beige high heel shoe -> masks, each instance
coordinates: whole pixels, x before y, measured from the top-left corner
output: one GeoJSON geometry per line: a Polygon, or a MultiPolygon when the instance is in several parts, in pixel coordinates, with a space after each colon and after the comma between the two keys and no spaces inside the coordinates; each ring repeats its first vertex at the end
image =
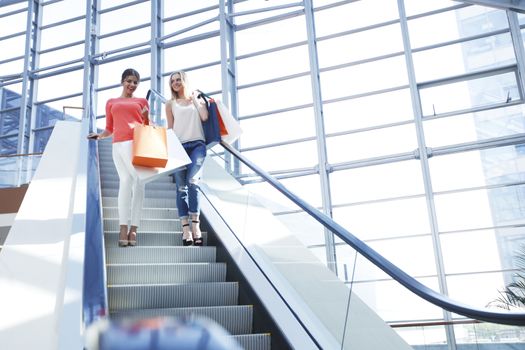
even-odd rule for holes
{"type": "Polygon", "coordinates": [[[125,225],[120,225],[120,230],[119,235],[118,246],[121,247],[127,247],[129,243],[128,239],[127,226],[125,225]],[[122,239],[125,235],[126,239],[122,239]]]}
{"type": "Polygon", "coordinates": [[[128,234],[128,245],[131,246],[136,246],[137,244],[137,227],[132,225],[128,234]]]}

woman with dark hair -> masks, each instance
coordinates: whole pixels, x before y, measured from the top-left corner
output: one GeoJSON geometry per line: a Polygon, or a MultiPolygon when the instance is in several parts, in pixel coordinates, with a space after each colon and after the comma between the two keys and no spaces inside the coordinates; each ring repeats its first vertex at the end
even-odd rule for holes
{"type": "Polygon", "coordinates": [[[145,185],[139,178],[132,163],[132,151],[133,131],[134,125],[145,123],[149,117],[149,108],[148,101],[144,98],[134,97],[133,94],[137,88],[140,81],[140,75],[136,70],[129,68],[124,71],[121,78],[122,92],[119,97],[109,99],[106,104],[106,128],[101,134],[90,133],[87,138],[97,140],[113,136],[112,145],[112,154],[119,178],[118,206],[119,223],[120,227],[118,247],[133,246],[137,245],[137,230],[140,223],[145,185]]]}
{"type": "Polygon", "coordinates": [[[206,148],[202,122],[208,120],[208,112],[206,104],[197,91],[190,90],[186,73],[182,71],[176,71],[170,77],[169,84],[172,98],[166,102],[166,115],[168,123],[168,128],[172,128],[192,161],[185,169],[175,172],[175,178],[177,189],[176,203],[183,233],[183,245],[187,246],[191,245],[200,246],[204,245],[199,224],[200,204],[200,190],[198,184],[201,174],[201,169],[206,156],[206,148]]]}

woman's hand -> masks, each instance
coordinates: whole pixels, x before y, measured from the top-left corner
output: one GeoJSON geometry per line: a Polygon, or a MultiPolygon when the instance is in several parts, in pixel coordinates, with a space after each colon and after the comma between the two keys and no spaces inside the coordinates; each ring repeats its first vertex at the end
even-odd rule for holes
{"type": "Polygon", "coordinates": [[[192,93],[191,97],[194,104],[197,105],[202,104],[202,98],[200,95],[200,91],[196,90],[195,89],[192,93]],[[201,101],[199,101],[200,99],[201,101]]]}
{"type": "Polygon", "coordinates": [[[202,96],[200,91],[196,90],[192,92],[192,99],[194,104],[198,111],[201,121],[205,122],[208,118],[207,102],[206,101],[202,96]]]}
{"type": "Polygon", "coordinates": [[[149,111],[148,106],[144,106],[141,111],[143,123],[145,123],[147,126],[149,123],[149,111]]]}
{"type": "Polygon", "coordinates": [[[145,117],[145,119],[149,118],[149,110],[147,106],[144,106],[141,112],[144,119],[145,117]]]}
{"type": "Polygon", "coordinates": [[[100,140],[111,136],[112,134],[113,133],[106,130],[103,131],[103,132],[99,134],[94,132],[89,133],[87,136],[88,139],[95,140],[100,140]]]}

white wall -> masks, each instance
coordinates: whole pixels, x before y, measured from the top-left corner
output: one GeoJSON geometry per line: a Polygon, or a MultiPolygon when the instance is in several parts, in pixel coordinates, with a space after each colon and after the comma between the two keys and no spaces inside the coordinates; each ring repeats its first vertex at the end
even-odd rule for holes
{"type": "Polygon", "coordinates": [[[3,349],[81,349],[81,309],[85,214],[85,176],[76,176],[79,170],[85,174],[87,141],[86,137],[87,123],[59,121],[56,125],[34,176],[0,253],[0,344],[3,349]],[[59,341],[59,334],[68,333],[67,345],[59,341]]]}

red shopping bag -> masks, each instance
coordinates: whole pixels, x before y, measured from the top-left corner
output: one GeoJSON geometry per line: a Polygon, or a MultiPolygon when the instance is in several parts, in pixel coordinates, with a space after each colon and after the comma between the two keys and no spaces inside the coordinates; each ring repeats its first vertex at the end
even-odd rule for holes
{"type": "Polygon", "coordinates": [[[132,164],[137,166],[150,167],[157,167],[164,168],[168,161],[167,139],[166,134],[166,128],[152,125],[139,124],[134,129],[134,133],[132,153],[132,164]]]}

